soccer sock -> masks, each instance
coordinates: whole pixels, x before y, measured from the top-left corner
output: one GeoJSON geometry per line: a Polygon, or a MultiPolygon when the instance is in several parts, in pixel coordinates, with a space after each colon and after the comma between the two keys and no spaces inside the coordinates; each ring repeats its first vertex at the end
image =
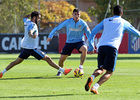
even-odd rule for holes
{"type": "Polygon", "coordinates": [[[95,76],[93,75],[90,76],[93,78],[94,81],[95,76]]]}
{"type": "Polygon", "coordinates": [[[59,67],[59,72],[63,72],[63,74],[65,69],[61,68],[60,68],[59,67]]]}
{"type": "Polygon", "coordinates": [[[98,89],[100,85],[97,83],[93,86],[95,89],[98,89]]]}
{"type": "Polygon", "coordinates": [[[4,74],[4,73],[8,70],[4,69],[2,72],[3,76],[4,74]]]}
{"type": "Polygon", "coordinates": [[[83,69],[83,65],[79,65],[79,68],[82,69],[83,69]]]}

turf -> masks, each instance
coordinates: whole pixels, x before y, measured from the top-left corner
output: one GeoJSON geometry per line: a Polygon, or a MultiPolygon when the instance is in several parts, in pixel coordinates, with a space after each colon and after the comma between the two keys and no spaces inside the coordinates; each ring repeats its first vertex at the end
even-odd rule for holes
{"type": "MultiPolygon", "coordinates": [[[[87,55],[83,70],[84,70],[84,75],[82,79],[80,78],[74,78],[73,72],[79,65],[79,59],[80,55],[78,54],[72,54],[65,62],[65,66],[68,68],[73,68],[72,72],[65,76],[60,77],[56,77],[57,70],[51,67],[44,61],[39,61],[31,57],[27,60],[24,61],[7,72],[0,81],[0,100],[95,100],[136,100],[140,99],[140,54],[120,54],[119,53],[115,71],[111,78],[106,82],[99,88],[99,95],[95,95],[91,93],[84,90],[84,86],[87,80],[87,79],[93,72],[96,68],[97,64],[97,56],[96,54],[92,55],[87,55]]],[[[18,56],[18,54],[0,54],[0,71],[2,71],[11,61],[15,60],[18,56]]],[[[60,55],[58,54],[47,54],[57,63],[58,63],[60,55]]],[[[100,78],[98,76],[94,81],[92,85],[100,78]]]]}

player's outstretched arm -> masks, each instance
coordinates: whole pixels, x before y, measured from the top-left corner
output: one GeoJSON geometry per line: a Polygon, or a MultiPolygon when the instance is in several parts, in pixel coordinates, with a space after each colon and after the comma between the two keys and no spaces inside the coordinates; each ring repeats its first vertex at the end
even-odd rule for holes
{"type": "Polygon", "coordinates": [[[140,31],[139,31],[134,27],[127,21],[124,23],[124,26],[125,30],[126,30],[131,34],[135,36],[140,37],[140,31]]]}
{"type": "Polygon", "coordinates": [[[66,27],[66,25],[68,22],[68,20],[66,20],[62,22],[51,31],[48,37],[48,38],[52,39],[53,37],[56,33],[56,32],[64,27],[66,27]]]}

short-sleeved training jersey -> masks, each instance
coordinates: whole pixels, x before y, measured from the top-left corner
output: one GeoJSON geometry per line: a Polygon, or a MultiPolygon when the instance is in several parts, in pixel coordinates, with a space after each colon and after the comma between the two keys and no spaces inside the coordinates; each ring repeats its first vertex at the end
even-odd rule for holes
{"type": "Polygon", "coordinates": [[[24,29],[25,33],[24,31],[24,36],[21,42],[21,47],[27,49],[33,49],[37,48],[38,44],[38,29],[36,23],[35,23],[31,21],[29,20],[31,19],[25,18],[23,19],[24,23],[24,29]],[[37,36],[35,39],[34,39],[29,36],[29,31],[32,30],[35,32],[36,32],[37,36]]]}
{"type": "Polygon", "coordinates": [[[77,22],[74,21],[73,18],[69,18],[71,19],[68,19],[61,23],[56,27],[52,30],[48,37],[51,38],[55,35],[56,31],[60,30],[61,28],[66,27],[66,31],[67,37],[66,43],[74,43],[82,41],[84,41],[84,34],[85,32],[88,39],[90,34],[91,33],[89,28],[85,21],[84,21],[81,19],[77,22]]]}
{"type": "Polygon", "coordinates": [[[89,47],[88,51],[93,51],[93,44],[94,38],[98,31],[99,32],[101,30],[103,30],[103,32],[98,44],[97,47],[98,49],[101,46],[105,45],[113,47],[117,49],[117,51],[119,47],[123,36],[124,31],[126,30],[131,34],[136,36],[140,36],[140,32],[133,27],[130,23],[122,18],[120,17],[122,16],[116,16],[115,14],[115,16],[108,18],[104,19],[104,20],[94,27],[91,33],[91,35],[89,39],[89,47]]]}

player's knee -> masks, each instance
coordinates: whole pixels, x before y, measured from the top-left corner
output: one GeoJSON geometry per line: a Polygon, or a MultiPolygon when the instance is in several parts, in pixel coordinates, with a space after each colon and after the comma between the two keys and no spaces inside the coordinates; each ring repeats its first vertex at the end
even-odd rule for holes
{"type": "Polygon", "coordinates": [[[85,51],[83,52],[87,52],[87,46],[84,46],[83,50],[85,51]]]}
{"type": "Polygon", "coordinates": [[[113,73],[113,71],[106,71],[106,75],[107,73],[110,77],[113,73]]]}
{"type": "Polygon", "coordinates": [[[104,71],[103,70],[99,70],[97,73],[100,75],[104,73],[104,71]]]}
{"type": "Polygon", "coordinates": [[[52,59],[48,56],[43,57],[46,58],[44,60],[48,61],[52,59]]]}
{"type": "Polygon", "coordinates": [[[81,48],[82,53],[86,53],[87,51],[87,46],[82,46],[82,50],[81,48]]]}

